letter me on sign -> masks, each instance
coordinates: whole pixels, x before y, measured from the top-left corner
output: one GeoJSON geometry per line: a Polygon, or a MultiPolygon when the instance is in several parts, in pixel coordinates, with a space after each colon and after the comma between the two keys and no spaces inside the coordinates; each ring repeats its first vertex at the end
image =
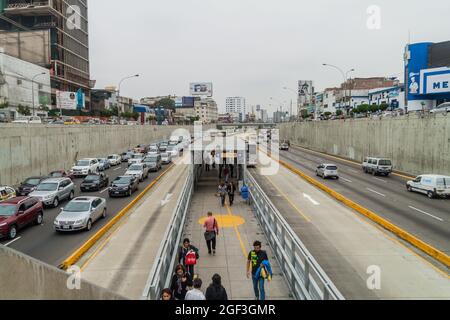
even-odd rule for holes
{"type": "Polygon", "coordinates": [[[430,94],[449,93],[450,91],[450,69],[447,71],[442,71],[441,73],[435,74],[429,74],[428,70],[424,73],[426,81],[426,88],[424,93],[426,94],[430,94]]]}

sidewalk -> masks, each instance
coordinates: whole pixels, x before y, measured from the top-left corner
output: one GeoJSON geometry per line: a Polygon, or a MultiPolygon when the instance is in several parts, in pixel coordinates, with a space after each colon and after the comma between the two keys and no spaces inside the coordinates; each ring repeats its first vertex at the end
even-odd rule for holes
{"type": "Polygon", "coordinates": [[[254,296],[252,280],[246,278],[246,265],[248,252],[252,249],[253,241],[258,240],[263,243],[263,250],[267,251],[274,273],[273,279],[270,283],[266,281],[266,300],[290,299],[288,289],[279,267],[255,216],[249,206],[245,204],[236,192],[234,207],[228,207],[228,196],[226,207],[221,207],[220,198],[215,196],[219,181],[217,171],[213,169],[210,173],[205,171],[194,194],[186,224],[184,237],[190,238],[192,244],[198,248],[200,257],[198,264],[195,268],[195,273],[203,282],[202,290],[204,293],[211,282],[212,276],[216,273],[222,277],[222,283],[226,290],[230,300],[253,300],[254,296]],[[203,220],[207,215],[208,211],[212,211],[218,222],[219,228],[219,236],[217,240],[216,256],[209,255],[204,237],[203,220]]]}

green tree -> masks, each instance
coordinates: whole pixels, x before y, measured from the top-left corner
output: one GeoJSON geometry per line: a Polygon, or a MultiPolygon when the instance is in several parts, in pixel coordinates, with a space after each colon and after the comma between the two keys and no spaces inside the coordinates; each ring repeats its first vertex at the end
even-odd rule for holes
{"type": "Polygon", "coordinates": [[[174,110],[175,108],[175,101],[169,98],[164,98],[160,100],[155,104],[155,107],[162,107],[166,109],[170,109],[174,110]]]}
{"type": "Polygon", "coordinates": [[[336,116],[341,116],[343,113],[343,111],[341,110],[337,110],[336,112],[336,116]]]}
{"type": "Polygon", "coordinates": [[[301,117],[304,119],[308,118],[309,116],[308,112],[305,108],[304,110],[301,110],[301,117]]]}
{"type": "Polygon", "coordinates": [[[383,111],[384,111],[389,108],[389,105],[387,103],[384,103],[380,104],[379,109],[383,111]]]}
{"type": "Polygon", "coordinates": [[[126,113],[122,113],[121,116],[123,118],[130,119],[134,119],[134,121],[137,121],[139,117],[139,113],[133,112],[124,112],[126,113]]]}
{"type": "Polygon", "coordinates": [[[29,107],[25,106],[19,104],[17,107],[17,109],[18,113],[24,116],[29,116],[31,115],[31,111],[29,107]]]}
{"type": "Polygon", "coordinates": [[[113,113],[111,110],[101,110],[100,112],[100,116],[109,118],[110,117],[114,114],[113,113]]]}
{"type": "Polygon", "coordinates": [[[4,102],[0,104],[0,109],[4,109],[9,107],[9,102],[7,101],[4,102]]]}

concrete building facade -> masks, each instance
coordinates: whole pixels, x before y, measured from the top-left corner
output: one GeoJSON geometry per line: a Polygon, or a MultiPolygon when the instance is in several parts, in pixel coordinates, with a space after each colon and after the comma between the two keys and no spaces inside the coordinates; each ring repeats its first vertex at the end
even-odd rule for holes
{"type": "Polygon", "coordinates": [[[243,97],[227,97],[226,100],[226,113],[235,113],[239,114],[239,121],[244,121],[246,113],[246,99],[243,97]]]}
{"type": "Polygon", "coordinates": [[[195,108],[195,114],[199,119],[199,121],[201,121],[205,124],[215,123],[217,122],[219,117],[217,104],[213,99],[209,98],[203,98],[200,100],[195,101],[194,110],[195,108]]]}

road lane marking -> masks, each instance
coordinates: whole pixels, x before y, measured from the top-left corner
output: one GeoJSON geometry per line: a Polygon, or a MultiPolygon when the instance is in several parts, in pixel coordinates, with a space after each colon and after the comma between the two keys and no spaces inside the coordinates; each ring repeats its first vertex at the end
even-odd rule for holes
{"type": "Polygon", "coordinates": [[[117,167],[119,168],[112,169],[115,171],[122,169],[122,167],[117,167]]]}
{"type": "Polygon", "coordinates": [[[172,199],[173,194],[170,193],[166,195],[165,199],[161,200],[161,206],[163,207],[170,202],[171,197],[172,199]]]}
{"type": "MultiPolygon", "coordinates": [[[[235,219],[231,219],[233,223],[233,227],[235,231],[237,237],[240,244],[241,249],[244,257],[245,259],[247,256],[247,252],[248,252],[243,241],[237,225],[235,219]]],[[[226,204],[226,208],[229,216],[232,217],[234,216],[232,210],[229,206],[230,205],[226,204]]]]}
{"type": "Polygon", "coordinates": [[[349,169],[347,170],[353,173],[360,173],[358,171],[351,169],[349,169]]]}
{"type": "Polygon", "coordinates": [[[21,240],[21,237],[17,237],[17,238],[11,241],[4,245],[6,247],[7,247],[13,243],[19,240],[20,238],[21,240]]]}
{"type": "Polygon", "coordinates": [[[442,222],[444,221],[444,220],[438,217],[424,211],[419,209],[412,206],[409,206],[409,208],[421,213],[422,213],[431,217],[442,222]]]}
{"type": "Polygon", "coordinates": [[[387,181],[379,178],[374,177],[374,179],[375,179],[382,182],[387,183],[387,181]]]}
{"type": "Polygon", "coordinates": [[[387,196],[383,194],[372,189],[368,188],[366,188],[367,190],[374,193],[379,195],[383,197],[385,197],[387,196]]]}
{"type": "Polygon", "coordinates": [[[310,196],[304,193],[303,194],[304,198],[308,199],[312,204],[313,202],[313,205],[318,206],[321,204],[316,201],[310,196]]]}
{"type": "Polygon", "coordinates": [[[341,177],[341,179],[347,182],[352,183],[353,183],[353,181],[345,178],[341,177]]]}
{"type": "Polygon", "coordinates": [[[99,192],[101,194],[110,189],[109,188],[109,187],[99,192]]]}

